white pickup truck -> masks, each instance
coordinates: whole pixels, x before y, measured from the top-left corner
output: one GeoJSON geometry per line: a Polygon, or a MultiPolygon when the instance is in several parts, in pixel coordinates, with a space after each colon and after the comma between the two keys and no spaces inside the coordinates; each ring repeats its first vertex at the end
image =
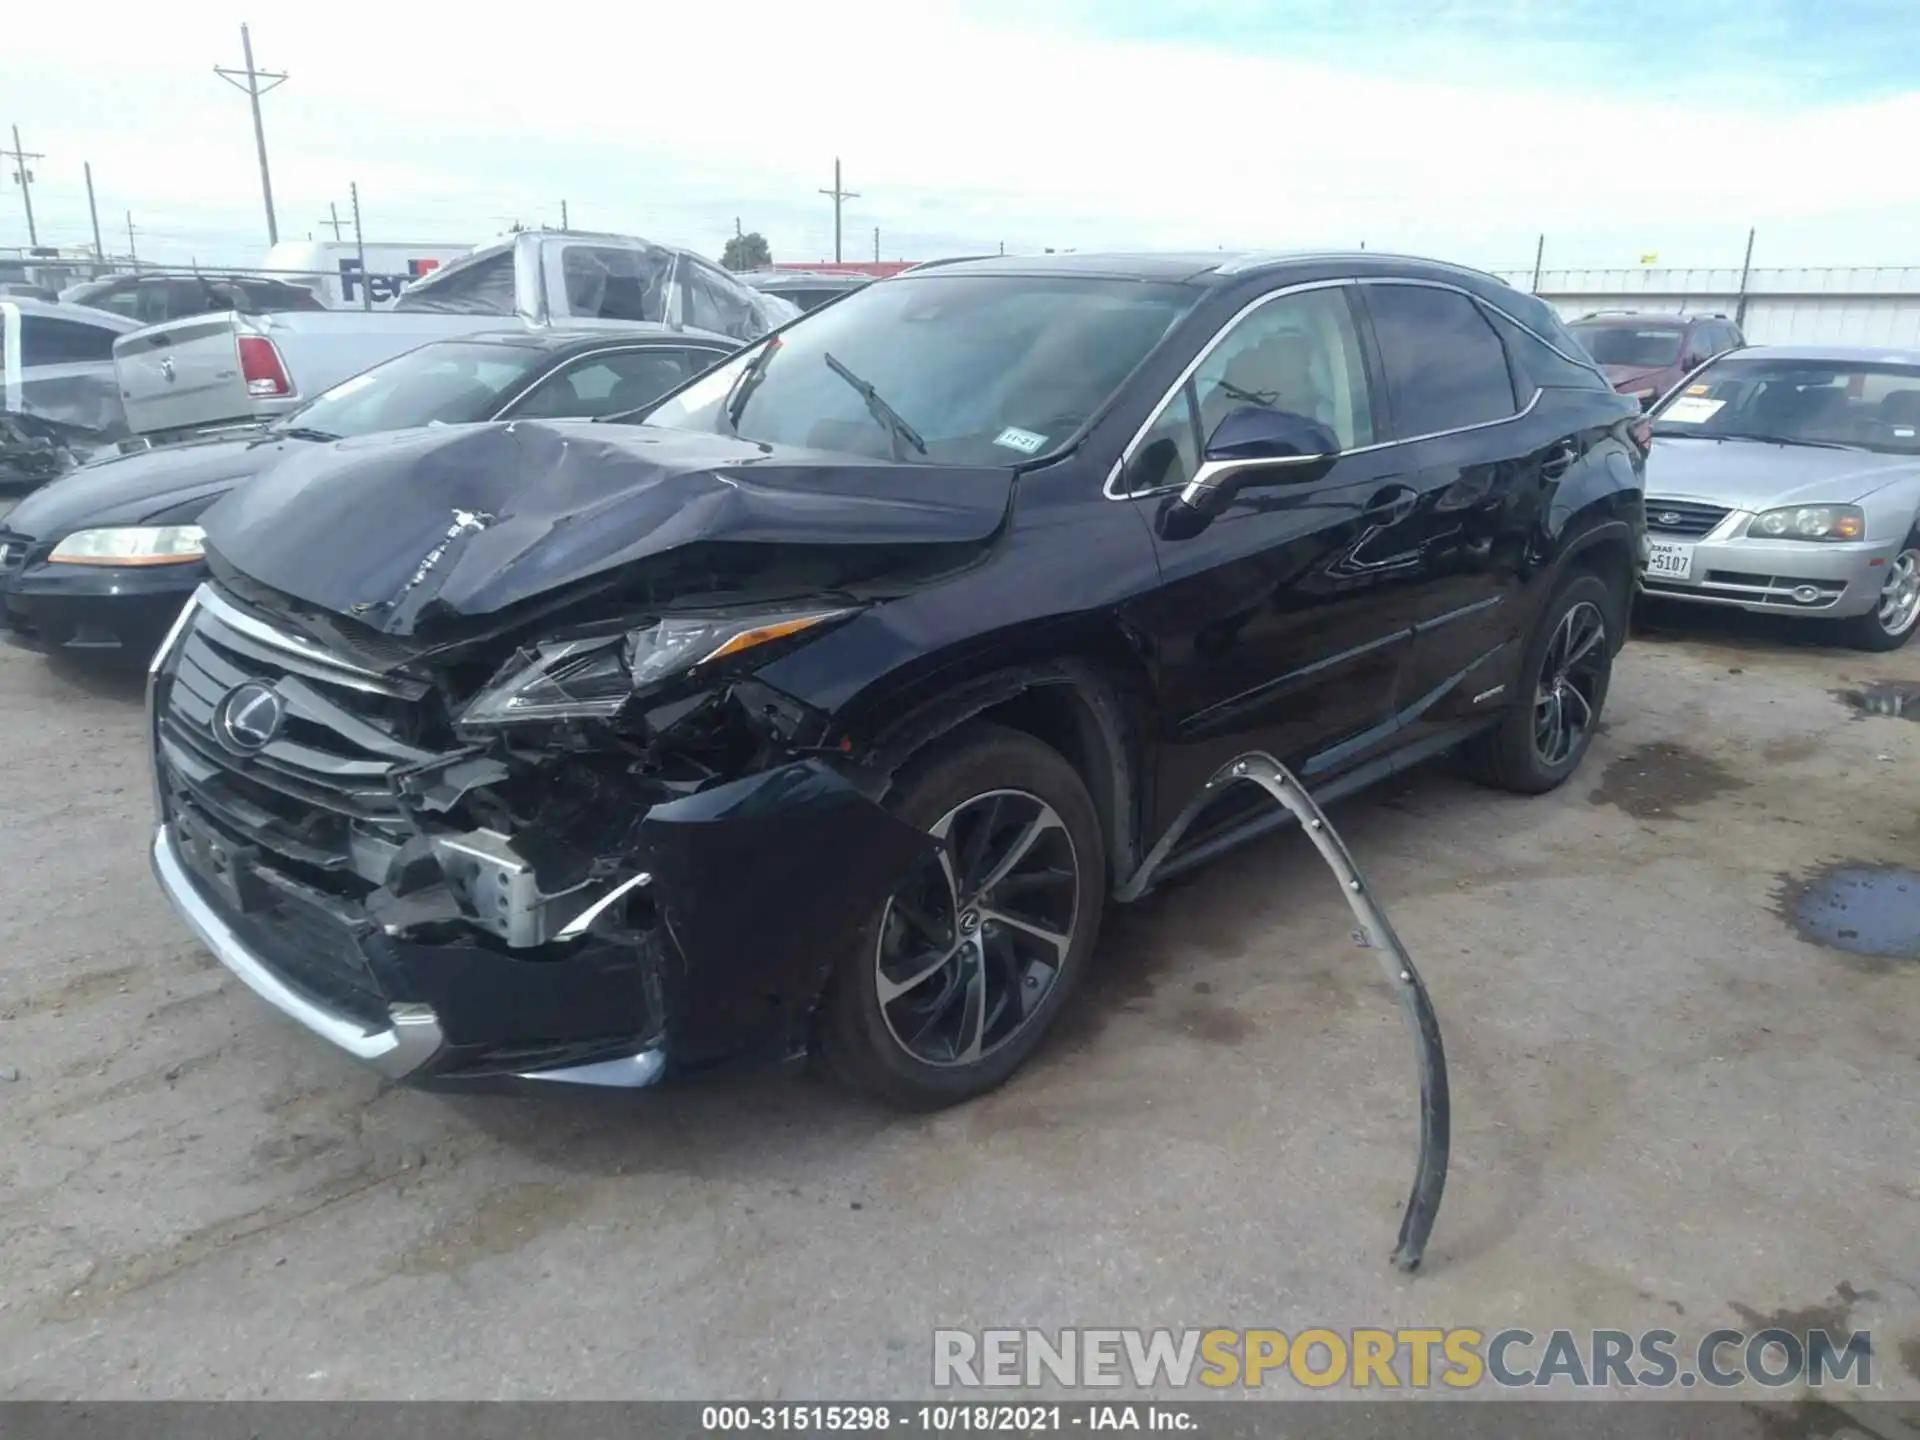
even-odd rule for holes
{"type": "Polygon", "coordinates": [[[139,329],[115,341],[112,354],[128,424],[135,434],[157,443],[209,430],[264,422],[298,407],[333,385],[385,359],[433,340],[517,326],[584,329],[649,323],[748,342],[801,313],[789,302],[755,291],[699,255],[630,237],[544,230],[521,234],[447,265],[407,287],[390,309],[201,315],[139,329]]]}

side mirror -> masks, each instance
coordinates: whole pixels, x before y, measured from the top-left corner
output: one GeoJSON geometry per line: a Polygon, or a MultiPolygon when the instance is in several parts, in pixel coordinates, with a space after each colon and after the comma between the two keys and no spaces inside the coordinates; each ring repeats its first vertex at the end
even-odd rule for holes
{"type": "Polygon", "coordinates": [[[1261,406],[1246,406],[1230,412],[1218,424],[1207,441],[1200,466],[1162,516],[1161,529],[1166,538],[1185,538],[1198,533],[1245,487],[1255,484],[1313,480],[1324,474],[1340,456],[1339,440],[1324,424],[1310,417],[1261,406]]]}
{"type": "Polygon", "coordinates": [[[1270,467],[1333,458],[1339,453],[1338,440],[1327,427],[1310,417],[1259,406],[1244,406],[1224,416],[1207,440],[1201,473],[1211,464],[1270,467]]]}

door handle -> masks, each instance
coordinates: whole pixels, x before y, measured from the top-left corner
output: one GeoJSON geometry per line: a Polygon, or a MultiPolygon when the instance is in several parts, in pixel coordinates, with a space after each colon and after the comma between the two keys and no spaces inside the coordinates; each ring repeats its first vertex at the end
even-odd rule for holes
{"type": "Polygon", "coordinates": [[[1406,486],[1389,486],[1375,493],[1361,513],[1362,519],[1379,524],[1388,525],[1400,522],[1411,514],[1418,502],[1418,492],[1406,486]]]}
{"type": "Polygon", "coordinates": [[[1579,451],[1573,444],[1564,442],[1552,448],[1543,459],[1541,469],[1542,476],[1549,479],[1556,479],[1563,475],[1579,457],[1579,451]]]}

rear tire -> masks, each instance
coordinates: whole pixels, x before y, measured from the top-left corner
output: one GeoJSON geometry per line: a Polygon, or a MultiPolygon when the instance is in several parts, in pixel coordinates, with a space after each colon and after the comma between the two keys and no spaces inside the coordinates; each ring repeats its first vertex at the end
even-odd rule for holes
{"type": "Polygon", "coordinates": [[[1920,628],[1920,526],[1909,534],[1901,551],[1890,562],[1887,582],[1873,609],[1862,615],[1834,622],[1841,641],[1853,648],[1873,652],[1889,652],[1903,647],[1920,628]]]}
{"type": "Polygon", "coordinates": [[[959,1103],[999,1086],[1028,1059],[1071,999],[1097,939],[1106,893],[1105,849],[1097,811],[1077,771],[1058,753],[1025,733],[975,722],[913,761],[894,786],[887,805],[900,819],[941,838],[941,848],[882,904],[837,966],[820,1009],[820,1056],[835,1077],[898,1108],[925,1112],[959,1103]]]}
{"type": "Polygon", "coordinates": [[[1484,784],[1517,793],[1538,795],[1558,787],[1579,767],[1598,727],[1609,686],[1616,639],[1618,599],[1600,577],[1582,571],[1566,578],[1549,599],[1527,644],[1520,669],[1519,694],[1495,727],[1476,738],[1467,749],[1468,769],[1484,784]]]}

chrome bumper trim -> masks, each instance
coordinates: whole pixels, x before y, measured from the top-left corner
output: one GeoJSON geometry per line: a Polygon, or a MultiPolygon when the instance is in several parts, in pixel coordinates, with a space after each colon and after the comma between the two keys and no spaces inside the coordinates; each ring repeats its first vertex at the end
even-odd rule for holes
{"type": "Polygon", "coordinates": [[[666,1064],[664,1050],[650,1049],[629,1057],[565,1068],[520,1073],[516,1078],[529,1081],[549,1081],[605,1088],[635,1089],[649,1087],[661,1078],[666,1064]]]}
{"type": "Polygon", "coordinates": [[[400,1079],[425,1064],[441,1047],[444,1038],[436,1015],[428,1006],[410,1004],[390,1006],[391,1027],[370,1033],[360,1023],[321,1008],[288,986],[248,949],[198,893],[178,855],[170,830],[164,825],[157,830],[152,847],[152,861],[157,880],[177,911],[208,949],[226,967],[261,998],[309,1030],[391,1078],[400,1079]]]}

